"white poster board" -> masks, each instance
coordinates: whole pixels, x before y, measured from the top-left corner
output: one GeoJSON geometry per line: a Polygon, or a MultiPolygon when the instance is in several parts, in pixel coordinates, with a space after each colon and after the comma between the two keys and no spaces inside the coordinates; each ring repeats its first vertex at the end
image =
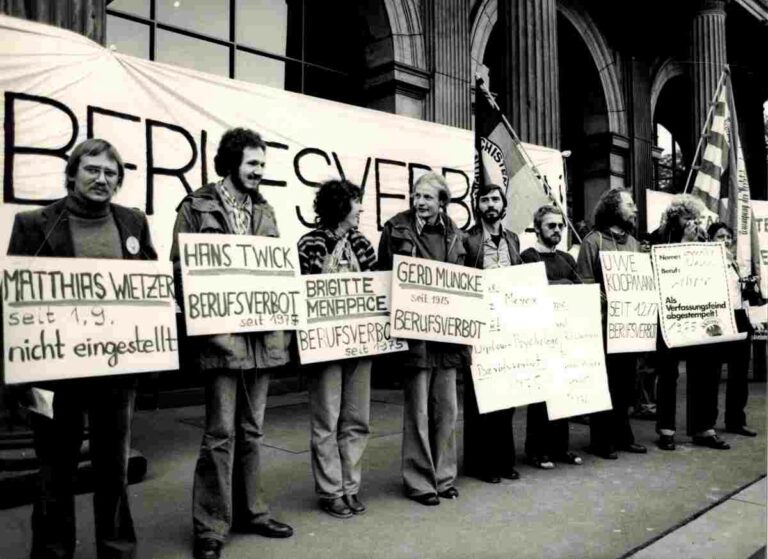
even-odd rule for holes
{"type": "Polygon", "coordinates": [[[658,296],[649,254],[633,252],[611,251],[600,251],[600,256],[607,302],[607,353],[629,353],[655,351],[658,319],[658,296]]]}
{"type": "Polygon", "coordinates": [[[552,300],[547,289],[547,279],[544,264],[539,262],[494,269],[484,270],[487,298],[491,318],[483,337],[473,345],[471,372],[479,413],[485,413],[545,400],[551,379],[551,375],[546,358],[557,346],[558,338],[552,333],[554,317],[552,300]]]}
{"type": "Polygon", "coordinates": [[[306,306],[306,328],[296,332],[301,363],[305,364],[403,351],[408,349],[407,341],[391,337],[389,316],[391,284],[391,272],[360,272],[356,273],[324,274],[302,277],[303,299],[306,306]]]}
{"type": "Polygon", "coordinates": [[[392,335],[396,337],[470,345],[480,339],[484,325],[489,319],[489,312],[484,300],[483,270],[424,259],[394,255],[392,275],[392,311],[391,315],[392,335]]]}
{"type": "Polygon", "coordinates": [[[659,309],[662,334],[668,348],[725,342],[744,339],[747,335],[738,333],[728,291],[725,247],[719,243],[678,243],[652,247],[652,257],[659,293],[659,309]]]}
{"type": "Polygon", "coordinates": [[[0,256],[3,321],[3,343],[4,381],[9,384],[51,380],[178,369],[178,350],[171,262],[103,259],[19,257],[0,256]]]}
{"type": "Polygon", "coordinates": [[[179,251],[182,277],[184,310],[187,332],[189,336],[229,333],[286,330],[295,330],[303,324],[304,309],[301,300],[301,285],[296,247],[279,238],[245,235],[200,234],[179,233],[179,251]]]}
{"type": "Polygon", "coordinates": [[[753,217],[758,236],[759,248],[758,258],[760,269],[760,289],[764,297],[768,295],[768,201],[764,201],[752,200],[751,203],[753,211],[753,217]]]}
{"type": "Polygon", "coordinates": [[[548,287],[554,306],[555,322],[553,334],[558,337],[558,346],[550,355],[549,366],[552,370],[552,381],[549,395],[546,401],[549,419],[553,420],[611,409],[612,404],[608,387],[602,336],[600,301],[600,287],[596,284],[578,285],[556,285],[548,287]]]}

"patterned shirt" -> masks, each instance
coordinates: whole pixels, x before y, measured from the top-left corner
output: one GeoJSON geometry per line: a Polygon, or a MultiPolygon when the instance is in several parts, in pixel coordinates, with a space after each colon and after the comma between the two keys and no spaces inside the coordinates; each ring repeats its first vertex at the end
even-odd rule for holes
{"type": "Polygon", "coordinates": [[[233,226],[234,233],[242,235],[250,234],[253,204],[251,197],[247,194],[243,202],[238,202],[227,189],[224,185],[222,180],[216,185],[217,191],[223,200],[225,208],[233,226]]]}
{"type": "MultiPolygon", "coordinates": [[[[333,231],[325,228],[318,228],[302,236],[298,243],[299,261],[302,275],[321,274],[326,256],[332,252],[339,238],[333,231]]],[[[356,229],[351,229],[348,234],[349,242],[356,257],[361,271],[370,271],[376,268],[377,258],[373,247],[368,239],[356,229]]]]}
{"type": "Polygon", "coordinates": [[[491,269],[510,266],[511,264],[509,248],[503,234],[500,234],[500,238],[498,247],[492,238],[490,231],[483,225],[483,269],[491,269]]]}

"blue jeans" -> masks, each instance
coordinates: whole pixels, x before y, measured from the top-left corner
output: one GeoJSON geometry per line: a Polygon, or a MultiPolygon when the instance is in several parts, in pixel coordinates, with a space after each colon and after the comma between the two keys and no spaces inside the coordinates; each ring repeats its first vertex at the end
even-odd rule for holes
{"type": "Polygon", "coordinates": [[[54,416],[53,420],[33,413],[32,421],[35,449],[40,466],[40,492],[34,504],[32,518],[33,538],[31,559],[68,559],[73,557],[76,543],[75,487],[86,414],[88,418],[90,438],[90,452],[93,469],[94,491],[93,495],[97,557],[101,559],[133,559],[136,555],[136,538],[127,493],[127,475],[130,444],[130,432],[135,396],[134,380],[130,378],[100,378],[62,382],[56,387],[53,404],[54,416]]]}
{"type": "Polygon", "coordinates": [[[269,515],[261,483],[260,446],[263,435],[263,423],[269,380],[268,372],[252,370],[205,370],[205,391],[206,425],[194,476],[193,495],[193,530],[196,539],[209,538],[224,541],[233,523],[250,524],[266,521],[269,515]]]}

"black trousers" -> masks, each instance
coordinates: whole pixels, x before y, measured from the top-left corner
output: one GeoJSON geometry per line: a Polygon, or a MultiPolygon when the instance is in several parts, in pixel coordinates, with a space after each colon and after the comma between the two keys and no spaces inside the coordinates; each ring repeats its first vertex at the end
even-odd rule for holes
{"type": "Polygon", "coordinates": [[[483,414],[479,413],[470,369],[465,368],[463,372],[464,384],[464,475],[481,476],[489,476],[500,475],[508,471],[516,465],[513,427],[514,408],[483,414]]]}
{"type": "Polygon", "coordinates": [[[728,373],[726,389],[725,418],[725,425],[727,429],[737,429],[747,425],[745,410],[748,398],[748,372],[750,357],[751,341],[748,337],[746,340],[733,343],[722,353],[729,356],[728,365],[728,373]]]}
{"type": "Polygon", "coordinates": [[[606,354],[606,362],[609,390],[612,402],[612,409],[590,415],[590,428],[591,448],[598,450],[603,450],[623,447],[634,443],[635,439],[631,427],[628,414],[628,410],[631,403],[635,384],[637,361],[635,354],[606,354]]]}
{"type": "Polygon", "coordinates": [[[550,421],[548,417],[546,403],[542,402],[528,405],[527,415],[525,453],[530,457],[555,457],[562,456],[568,451],[569,443],[569,426],[568,419],[562,419],[550,421]]]}

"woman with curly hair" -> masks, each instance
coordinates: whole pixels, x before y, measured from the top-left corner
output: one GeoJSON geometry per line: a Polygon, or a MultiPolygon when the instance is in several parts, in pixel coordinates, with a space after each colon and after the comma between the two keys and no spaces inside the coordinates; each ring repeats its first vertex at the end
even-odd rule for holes
{"type": "MultiPolygon", "coordinates": [[[[320,364],[314,367],[309,376],[309,394],[311,413],[311,459],[316,491],[320,498],[320,509],[334,517],[345,518],[364,513],[366,508],[358,497],[361,479],[362,456],[366,447],[369,434],[371,359],[360,358],[320,364]]],[[[314,200],[317,228],[301,237],[298,243],[299,259],[302,274],[317,274],[370,271],[376,267],[376,256],[370,241],[358,231],[362,192],[359,187],[345,180],[331,180],[321,185],[314,200]]]]}

